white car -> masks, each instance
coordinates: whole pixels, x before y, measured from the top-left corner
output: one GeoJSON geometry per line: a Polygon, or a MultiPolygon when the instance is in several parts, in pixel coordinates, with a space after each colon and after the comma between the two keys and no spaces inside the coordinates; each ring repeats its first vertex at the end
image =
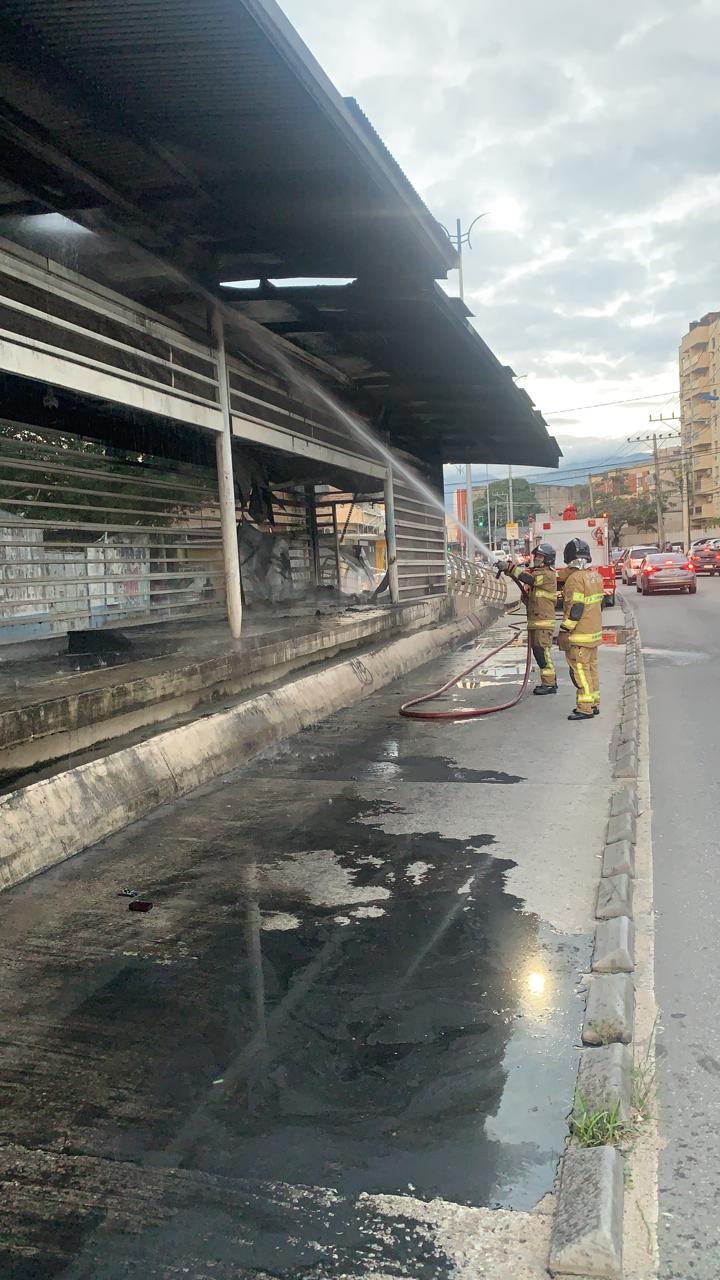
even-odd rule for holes
{"type": "Polygon", "coordinates": [[[641,565],[647,556],[659,553],[659,547],[656,545],[637,546],[630,548],[623,561],[622,568],[622,580],[625,585],[630,585],[636,582],[638,571],[641,565]]]}

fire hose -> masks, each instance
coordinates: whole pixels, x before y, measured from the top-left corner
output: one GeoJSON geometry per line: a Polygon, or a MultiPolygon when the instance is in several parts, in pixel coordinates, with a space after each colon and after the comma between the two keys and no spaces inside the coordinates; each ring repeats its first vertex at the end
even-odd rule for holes
{"type": "MultiPolygon", "coordinates": [[[[519,690],[510,701],[494,706],[479,708],[457,708],[453,710],[416,710],[425,704],[436,700],[457,685],[474,671],[515,642],[525,629],[519,625],[511,624],[510,629],[512,633],[508,639],[484,655],[439,688],[427,694],[404,703],[400,708],[400,715],[410,719],[434,721],[462,721],[475,719],[509,710],[518,704],[527,690],[531,671],[532,653],[530,633],[527,633],[526,658],[524,674],[519,690]]],[[[521,592],[524,600],[527,593],[521,588],[521,592]]],[[[496,576],[500,578],[500,570],[496,576]]]]}

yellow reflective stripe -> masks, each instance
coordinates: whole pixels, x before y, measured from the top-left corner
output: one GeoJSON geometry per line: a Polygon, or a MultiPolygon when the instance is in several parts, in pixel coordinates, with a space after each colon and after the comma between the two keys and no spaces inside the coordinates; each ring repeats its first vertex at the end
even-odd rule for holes
{"type": "Polygon", "coordinates": [[[536,588],[534,592],[535,597],[543,599],[554,600],[556,599],[556,593],[542,590],[536,588]]]}
{"type": "Polygon", "coordinates": [[[573,636],[573,642],[577,644],[596,645],[600,643],[602,639],[602,632],[600,631],[595,633],[575,633],[573,636]]]}
{"type": "Polygon", "coordinates": [[[590,686],[583,667],[581,663],[576,663],[576,674],[581,684],[582,692],[578,692],[577,703],[593,702],[593,696],[590,690],[590,686]]]}
{"type": "Polygon", "coordinates": [[[592,595],[585,597],[585,603],[589,605],[602,602],[603,598],[603,593],[601,593],[592,595]]]}
{"type": "Polygon", "coordinates": [[[555,675],[555,670],[552,659],[552,654],[551,649],[548,647],[544,649],[545,663],[543,670],[552,674],[555,675]]]}
{"type": "Polygon", "coordinates": [[[585,595],[581,592],[574,592],[571,598],[573,602],[585,603],[585,595]]]}
{"type": "Polygon", "coordinates": [[[536,630],[547,629],[554,630],[554,621],[549,619],[545,620],[539,619],[539,620],[528,621],[528,630],[536,630]]]}
{"type": "Polygon", "coordinates": [[[574,631],[578,623],[568,618],[564,620],[561,624],[561,630],[570,631],[574,631]]]}

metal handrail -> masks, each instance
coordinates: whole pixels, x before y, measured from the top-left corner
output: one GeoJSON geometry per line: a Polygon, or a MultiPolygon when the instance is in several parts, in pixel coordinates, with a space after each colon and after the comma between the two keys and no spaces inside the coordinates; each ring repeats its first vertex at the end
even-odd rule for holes
{"type": "Polygon", "coordinates": [[[484,604],[505,604],[507,597],[507,588],[504,578],[498,579],[494,571],[488,564],[471,560],[450,551],[447,556],[447,573],[448,591],[453,594],[472,597],[484,604]]]}

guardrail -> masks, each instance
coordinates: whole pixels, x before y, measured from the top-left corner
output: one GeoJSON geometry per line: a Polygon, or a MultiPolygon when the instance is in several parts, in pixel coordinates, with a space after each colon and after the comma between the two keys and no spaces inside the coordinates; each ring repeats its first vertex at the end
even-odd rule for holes
{"type": "Polygon", "coordinates": [[[504,578],[497,579],[494,569],[484,563],[466,559],[450,552],[447,558],[447,573],[448,591],[453,594],[471,597],[484,604],[505,604],[507,599],[507,586],[504,578]]]}

